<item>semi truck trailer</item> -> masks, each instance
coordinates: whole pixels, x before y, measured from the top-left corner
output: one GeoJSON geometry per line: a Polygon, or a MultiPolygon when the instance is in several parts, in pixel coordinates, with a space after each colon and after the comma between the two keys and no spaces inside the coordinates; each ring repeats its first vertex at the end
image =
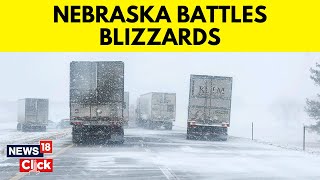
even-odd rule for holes
{"type": "Polygon", "coordinates": [[[230,125],[231,99],[232,95],[232,77],[211,76],[203,75],[191,75],[190,80],[189,102],[188,109],[187,134],[187,139],[210,139],[221,140],[226,141],[228,137],[228,128],[230,125]]]}
{"type": "Polygon", "coordinates": [[[129,118],[130,116],[129,120],[130,118],[128,125],[129,127],[133,128],[137,127],[136,114],[136,105],[132,104],[130,105],[129,106],[129,118]]]}
{"type": "Polygon", "coordinates": [[[26,131],[46,131],[46,128],[48,124],[49,103],[49,99],[45,99],[25,98],[27,99],[22,99],[18,100],[18,119],[17,130],[25,132],[26,131]]]}
{"type": "Polygon", "coordinates": [[[140,96],[137,105],[140,107],[137,107],[138,115],[138,122],[139,126],[150,129],[154,129],[164,127],[165,129],[172,130],[173,122],[175,121],[176,113],[176,95],[177,94],[173,93],[152,92],[140,96]]]}
{"type": "Polygon", "coordinates": [[[141,113],[140,108],[140,97],[138,97],[136,101],[135,112],[135,123],[137,127],[142,127],[141,115],[140,111],[141,113]]]}
{"type": "Polygon", "coordinates": [[[123,128],[124,122],[123,114],[124,106],[124,63],[119,61],[102,61],[96,62],[78,61],[70,62],[70,123],[72,126],[72,139],[74,143],[80,143],[86,141],[101,140],[106,142],[123,143],[124,141],[124,132],[123,128]]]}

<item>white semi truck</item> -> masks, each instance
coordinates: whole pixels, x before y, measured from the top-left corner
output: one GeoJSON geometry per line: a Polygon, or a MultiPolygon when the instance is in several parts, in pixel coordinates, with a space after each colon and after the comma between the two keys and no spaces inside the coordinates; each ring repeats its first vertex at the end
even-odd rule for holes
{"type": "Polygon", "coordinates": [[[187,133],[187,139],[213,139],[226,141],[228,137],[228,128],[230,125],[231,99],[232,95],[232,77],[211,76],[203,75],[191,75],[190,80],[189,103],[188,110],[187,133]]]}
{"type": "Polygon", "coordinates": [[[138,105],[137,109],[138,125],[145,128],[154,129],[164,127],[165,129],[172,130],[173,122],[175,121],[176,115],[176,95],[177,94],[173,93],[152,92],[140,96],[138,100],[137,107],[138,105]]]}
{"type": "Polygon", "coordinates": [[[72,131],[72,139],[74,143],[79,143],[87,140],[88,141],[99,140],[120,143],[124,143],[124,131],[123,127],[124,123],[123,113],[124,109],[124,63],[119,61],[104,61],[94,62],[76,61],[70,63],[70,124],[73,126],[72,131]]]}
{"type": "Polygon", "coordinates": [[[17,130],[20,131],[46,131],[46,128],[48,124],[49,105],[49,101],[48,99],[44,99],[26,98],[27,99],[22,99],[18,100],[18,119],[17,130]]]}

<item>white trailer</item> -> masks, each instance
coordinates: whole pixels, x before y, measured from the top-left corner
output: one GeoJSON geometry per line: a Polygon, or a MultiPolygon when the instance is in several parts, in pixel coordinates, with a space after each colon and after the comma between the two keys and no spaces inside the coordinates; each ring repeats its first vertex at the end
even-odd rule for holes
{"type": "Polygon", "coordinates": [[[43,99],[28,98],[24,99],[18,100],[18,119],[17,130],[20,131],[46,131],[46,127],[48,124],[49,103],[49,99],[43,99]]]}
{"type": "Polygon", "coordinates": [[[228,133],[227,129],[230,125],[231,100],[232,94],[232,77],[211,76],[203,75],[191,75],[190,82],[189,102],[188,111],[187,134],[187,139],[211,138],[221,140],[227,140],[228,133]]]}
{"type": "Polygon", "coordinates": [[[132,104],[130,105],[129,106],[129,120],[128,127],[129,127],[133,128],[137,126],[136,115],[136,105],[132,104]]]}
{"type": "Polygon", "coordinates": [[[166,129],[171,130],[176,116],[176,94],[174,93],[151,92],[140,96],[139,100],[138,101],[138,125],[146,128],[153,129],[163,127],[166,129]]]}

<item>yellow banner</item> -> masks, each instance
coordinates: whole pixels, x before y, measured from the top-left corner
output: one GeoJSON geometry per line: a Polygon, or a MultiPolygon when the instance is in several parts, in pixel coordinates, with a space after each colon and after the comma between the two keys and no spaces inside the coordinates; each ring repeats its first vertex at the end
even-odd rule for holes
{"type": "Polygon", "coordinates": [[[320,0],[293,1],[281,0],[144,0],[28,0],[0,1],[0,21],[1,25],[0,42],[0,52],[7,52],[320,52],[320,19],[319,10],[320,0]]]}

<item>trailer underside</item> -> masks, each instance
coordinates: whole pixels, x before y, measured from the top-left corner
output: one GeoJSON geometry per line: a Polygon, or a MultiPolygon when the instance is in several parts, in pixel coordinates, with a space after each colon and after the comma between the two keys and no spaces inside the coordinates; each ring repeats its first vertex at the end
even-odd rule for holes
{"type": "Polygon", "coordinates": [[[107,142],[112,143],[118,143],[122,144],[124,141],[124,130],[122,126],[116,126],[96,125],[89,125],[91,126],[85,125],[73,125],[72,132],[72,139],[74,143],[93,143],[97,142],[98,143],[102,142],[103,143],[107,142]]]}
{"type": "Polygon", "coordinates": [[[166,121],[168,120],[163,121],[159,120],[155,121],[151,120],[139,120],[139,126],[143,128],[152,129],[158,129],[163,128],[167,130],[172,130],[173,125],[172,121],[166,121]]]}
{"type": "Polygon", "coordinates": [[[192,125],[188,125],[187,130],[187,139],[202,140],[213,140],[226,141],[228,137],[228,131],[227,127],[215,126],[210,126],[192,125]]]}
{"type": "Polygon", "coordinates": [[[18,123],[17,125],[17,129],[18,131],[27,132],[42,132],[46,131],[46,125],[41,124],[37,125],[24,123],[18,123]]]}

